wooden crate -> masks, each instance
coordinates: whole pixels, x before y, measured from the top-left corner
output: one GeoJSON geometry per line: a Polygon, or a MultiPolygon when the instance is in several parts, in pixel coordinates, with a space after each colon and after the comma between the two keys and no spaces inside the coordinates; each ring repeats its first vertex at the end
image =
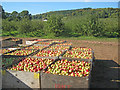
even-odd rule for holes
{"type": "Polygon", "coordinates": [[[39,75],[41,74],[33,72],[18,71],[6,70],[1,71],[3,72],[2,75],[2,88],[21,88],[19,89],[23,88],[27,88],[31,90],[35,88],[37,89],[38,87],[38,90],[40,89],[40,80],[39,75]]]}
{"type": "MultiPolygon", "coordinates": [[[[89,60],[76,59],[82,61],[86,61],[90,62],[91,66],[89,67],[91,67],[89,76],[85,77],[80,77],[66,76],[54,74],[50,74],[42,72],[41,73],[40,77],[41,75],[41,89],[48,88],[89,88],[90,86],[91,73],[92,69],[92,62],[89,60]]],[[[46,72],[48,67],[45,69],[46,72]]],[[[70,59],[69,59],[70,61],[72,60],[70,59]]]]}
{"type": "MultiPolygon", "coordinates": [[[[32,90],[33,89],[37,90],[36,89],[40,90],[41,86],[41,78],[40,73],[43,71],[39,72],[33,72],[19,71],[4,69],[3,68],[2,73],[3,77],[2,78],[3,82],[2,80],[3,86],[3,88],[21,88],[19,89],[24,88],[26,88],[32,90]]],[[[53,62],[55,61],[54,59],[53,62]]]]}

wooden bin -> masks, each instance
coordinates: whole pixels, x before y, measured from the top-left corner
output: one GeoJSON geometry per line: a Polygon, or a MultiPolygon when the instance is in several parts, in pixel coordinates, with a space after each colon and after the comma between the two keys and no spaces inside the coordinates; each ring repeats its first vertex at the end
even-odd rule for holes
{"type": "MultiPolygon", "coordinates": [[[[17,89],[21,88],[19,89],[23,88],[27,88],[31,90],[34,88],[40,88],[40,81],[39,83],[40,79],[39,76],[40,74],[39,73],[31,72],[20,71],[8,70],[7,68],[11,67],[13,65],[18,63],[23,59],[24,59],[26,58],[22,58],[21,60],[15,60],[17,61],[13,60],[15,61],[10,65],[6,66],[8,67],[3,67],[2,70],[2,88],[4,89],[13,88],[17,89]]],[[[10,56],[9,57],[7,56],[3,58],[9,58],[10,56]]],[[[16,56],[15,58],[17,59],[19,57],[16,56]]]]}
{"type": "MultiPolygon", "coordinates": [[[[67,76],[59,75],[55,74],[57,75],[52,74],[48,74],[48,73],[41,72],[41,76],[40,74],[41,78],[41,89],[48,88],[89,88],[90,86],[91,73],[92,67],[92,62],[89,60],[76,59],[82,61],[87,61],[91,63],[91,67],[89,76],[85,77],[77,77],[67,76]]],[[[47,69],[48,68],[44,69],[47,70],[47,69]]],[[[67,59],[70,60],[72,59],[67,59]]],[[[63,59],[65,59],[64,57],[63,59]]]]}
{"type": "Polygon", "coordinates": [[[9,38],[2,41],[12,41],[16,43],[17,44],[22,44],[22,39],[16,38],[9,38]],[[14,41],[11,39],[20,39],[15,41],[14,41]]]}
{"type": "Polygon", "coordinates": [[[6,47],[16,46],[17,45],[16,42],[12,41],[5,40],[3,41],[2,42],[2,48],[8,48],[6,47]]]}
{"type": "MultiPolygon", "coordinates": [[[[32,89],[39,90],[40,90],[41,86],[41,78],[40,73],[43,71],[39,72],[31,72],[21,71],[17,71],[5,69],[3,69],[2,72],[3,77],[2,78],[3,88],[21,88],[19,89],[24,88],[26,88],[32,90],[32,89]]],[[[34,58],[36,57],[31,57],[34,58]]],[[[54,59],[53,62],[55,61],[54,59]]]]}
{"type": "Polygon", "coordinates": [[[19,89],[23,88],[27,88],[31,90],[34,88],[38,89],[36,88],[40,89],[40,80],[39,75],[41,74],[33,72],[18,71],[6,70],[1,71],[3,72],[2,75],[2,87],[5,88],[21,88],[19,89]]]}

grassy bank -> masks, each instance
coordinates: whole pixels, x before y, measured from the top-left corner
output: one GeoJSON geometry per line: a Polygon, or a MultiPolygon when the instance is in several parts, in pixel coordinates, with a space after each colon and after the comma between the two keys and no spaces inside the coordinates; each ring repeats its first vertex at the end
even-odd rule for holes
{"type": "MultiPolygon", "coordinates": [[[[118,42],[118,39],[120,38],[111,38],[99,37],[100,38],[96,37],[89,36],[88,38],[88,36],[74,37],[53,37],[51,36],[47,37],[49,36],[43,37],[34,37],[20,36],[16,36],[16,38],[33,38],[46,39],[55,39],[68,40],[82,40],[95,41],[109,42],[118,42]]],[[[13,36],[8,36],[11,37],[13,36]]]]}

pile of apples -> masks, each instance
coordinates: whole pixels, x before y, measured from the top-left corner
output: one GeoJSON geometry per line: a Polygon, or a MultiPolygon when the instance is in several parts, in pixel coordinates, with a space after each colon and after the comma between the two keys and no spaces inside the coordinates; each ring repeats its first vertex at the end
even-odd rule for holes
{"type": "Polygon", "coordinates": [[[64,41],[61,40],[54,40],[51,42],[60,43],[64,41]]]}
{"type": "Polygon", "coordinates": [[[61,45],[57,46],[59,45],[54,45],[56,46],[50,46],[49,49],[54,49],[58,50],[56,49],[63,50],[68,50],[69,48],[69,46],[65,46],[61,45]]]}
{"type": "Polygon", "coordinates": [[[85,59],[92,59],[92,52],[90,51],[82,51],[76,50],[78,51],[74,50],[69,50],[71,51],[67,51],[63,56],[64,57],[74,58],[85,59]]]}
{"type": "Polygon", "coordinates": [[[31,46],[29,47],[24,48],[27,49],[42,49],[48,46],[31,46]]]}
{"type": "Polygon", "coordinates": [[[0,49],[0,54],[6,53],[11,51],[12,50],[6,49],[0,49]]]}
{"type": "Polygon", "coordinates": [[[52,44],[52,42],[39,42],[36,44],[47,45],[52,44]]]}
{"type": "Polygon", "coordinates": [[[58,56],[63,53],[63,51],[55,50],[43,50],[39,52],[35,55],[33,56],[42,57],[54,57],[58,56]]]}
{"type": "Polygon", "coordinates": [[[58,45],[72,45],[72,43],[63,43],[61,44],[55,44],[58,45]]]}
{"type": "Polygon", "coordinates": [[[91,48],[79,47],[73,47],[72,50],[76,50],[76,51],[78,50],[81,51],[79,50],[83,51],[81,50],[86,51],[92,51],[92,49],[91,48]]]}
{"type": "Polygon", "coordinates": [[[74,60],[70,61],[66,59],[61,59],[63,60],[60,60],[56,62],[55,63],[55,64],[50,65],[47,70],[46,72],[45,70],[42,72],[53,74],[64,75],[68,76],[81,77],[85,77],[89,75],[90,71],[90,63],[84,61],[80,61],[74,60]]]}
{"type": "Polygon", "coordinates": [[[14,50],[16,51],[9,53],[4,54],[6,55],[13,55],[24,56],[28,55],[36,51],[37,50],[28,50],[23,49],[19,50],[14,50]]]}
{"type": "Polygon", "coordinates": [[[36,72],[39,72],[44,69],[50,64],[54,61],[54,59],[50,59],[40,58],[31,58],[29,57],[24,59],[16,65],[13,65],[12,68],[8,68],[8,70],[12,70],[21,71],[36,72]]]}

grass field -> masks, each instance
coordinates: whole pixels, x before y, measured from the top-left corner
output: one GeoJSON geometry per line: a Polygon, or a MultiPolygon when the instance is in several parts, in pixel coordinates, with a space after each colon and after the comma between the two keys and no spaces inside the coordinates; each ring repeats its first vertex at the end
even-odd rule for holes
{"type": "MultiPolygon", "coordinates": [[[[96,41],[109,42],[118,42],[118,39],[120,38],[113,38],[99,37],[87,36],[73,37],[46,37],[48,36],[42,37],[34,37],[20,36],[16,36],[16,38],[34,38],[47,39],[55,39],[68,40],[83,40],[96,41]]],[[[11,37],[11,36],[10,35],[10,37],[11,37]]],[[[3,36],[3,38],[4,38],[4,37],[3,36]]],[[[7,38],[7,37],[6,36],[6,38],[7,38]]]]}

